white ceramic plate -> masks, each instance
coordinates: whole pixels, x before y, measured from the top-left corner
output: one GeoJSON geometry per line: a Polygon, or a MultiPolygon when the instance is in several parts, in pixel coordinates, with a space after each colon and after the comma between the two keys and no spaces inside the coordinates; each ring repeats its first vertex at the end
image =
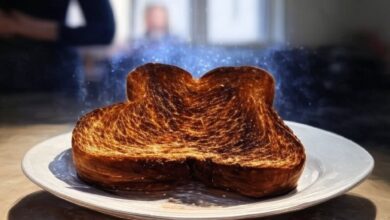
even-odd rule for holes
{"type": "Polygon", "coordinates": [[[76,204],[108,214],[126,218],[132,217],[174,219],[232,219],[267,216],[302,209],[326,201],[351,189],[369,175],[373,168],[374,162],[368,152],[354,142],[333,133],[299,123],[287,122],[302,142],[305,147],[307,159],[303,174],[300,179],[296,190],[285,195],[268,199],[257,200],[247,198],[220,190],[208,189],[201,185],[195,184],[179,188],[174,191],[169,191],[158,194],[129,194],[120,196],[105,192],[85,184],[77,178],[72,162],[70,149],[71,145],[71,132],[47,140],[33,147],[25,156],[22,163],[22,167],[25,174],[29,179],[44,189],[57,196],[76,204]]]}

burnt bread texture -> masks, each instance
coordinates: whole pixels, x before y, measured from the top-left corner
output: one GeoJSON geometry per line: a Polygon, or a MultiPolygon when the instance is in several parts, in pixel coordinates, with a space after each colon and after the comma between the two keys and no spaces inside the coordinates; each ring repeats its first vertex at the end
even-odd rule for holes
{"type": "Polygon", "coordinates": [[[73,131],[72,143],[73,159],[78,175],[82,180],[108,190],[152,191],[169,189],[192,180],[198,180],[210,186],[230,190],[251,197],[262,197],[285,193],[295,188],[305,162],[305,152],[302,144],[273,109],[274,81],[271,75],[264,70],[253,67],[223,67],[212,70],[199,79],[195,79],[186,71],[177,67],[163,64],[145,64],[132,71],[127,78],[127,93],[128,99],[124,102],[97,109],[81,117],[73,131]]]}

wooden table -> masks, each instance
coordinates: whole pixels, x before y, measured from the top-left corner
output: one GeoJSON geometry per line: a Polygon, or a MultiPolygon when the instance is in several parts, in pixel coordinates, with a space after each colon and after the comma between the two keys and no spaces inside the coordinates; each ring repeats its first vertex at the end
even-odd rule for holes
{"type": "MultiPolygon", "coordinates": [[[[72,130],[73,124],[48,124],[14,125],[0,125],[0,215],[1,219],[18,220],[24,219],[33,220],[58,219],[116,219],[116,218],[95,212],[70,203],[56,197],[42,190],[27,179],[23,174],[21,170],[21,161],[24,154],[34,145],[48,138],[72,130]]],[[[383,147],[370,147],[368,149],[375,159],[376,163],[373,174],[363,183],[346,194],[314,207],[293,213],[286,214],[267,218],[265,219],[355,219],[360,220],[381,219],[390,220],[390,151],[383,147]]]]}

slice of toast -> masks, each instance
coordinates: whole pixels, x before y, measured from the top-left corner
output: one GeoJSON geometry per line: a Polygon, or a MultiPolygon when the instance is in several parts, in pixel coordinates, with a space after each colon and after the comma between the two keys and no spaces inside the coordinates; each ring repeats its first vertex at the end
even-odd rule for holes
{"type": "Polygon", "coordinates": [[[304,166],[305,158],[304,147],[273,109],[274,83],[272,76],[262,69],[251,67],[223,67],[212,70],[199,79],[195,79],[186,71],[174,66],[159,64],[146,64],[135,69],[127,77],[127,101],[92,111],[81,118],[74,129],[72,138],[73,160],[79,177],[83,180],[108,190],[152,191],[169,189],[194,179],[214,187],[230,190],[251,197],[260,197],[281,194],[294,189],[304,166]]]}

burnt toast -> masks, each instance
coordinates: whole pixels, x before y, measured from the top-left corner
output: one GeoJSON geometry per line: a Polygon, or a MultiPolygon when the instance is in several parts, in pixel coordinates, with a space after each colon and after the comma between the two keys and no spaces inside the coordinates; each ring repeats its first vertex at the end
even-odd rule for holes
{"type": "Polygon", "coordinates": [[[274,78],[264,70],[253,67],[223,67],[212,70],[199,79],[192,78],[191,74],[177,67],[163,64],[146,64],[131,71],[127,78],[127,101],[97,109],[81,117],[73,130],[72,143],[73,160],[78,175],[82,180],[107,190],[149,191],[168,190],[192,180],[200,181],[209,186],[233,191],[249,197],[261,197],[282,194],[295,188],[304,166],[305,156],[303,145],[273,109],[274,89],[274,78]]]}

